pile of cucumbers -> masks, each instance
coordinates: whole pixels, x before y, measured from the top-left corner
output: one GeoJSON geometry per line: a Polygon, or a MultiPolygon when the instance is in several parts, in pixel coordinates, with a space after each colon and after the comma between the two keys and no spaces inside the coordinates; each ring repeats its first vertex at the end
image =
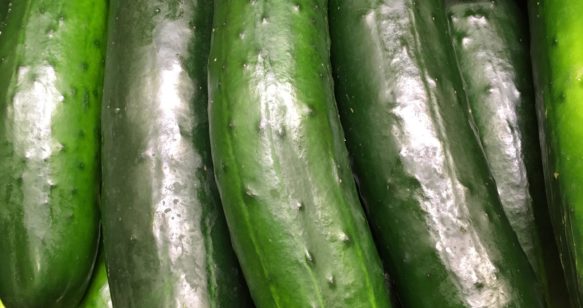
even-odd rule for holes
{"type": "Polygon", "coordinates": [[[583,307],[583,107],[583,0],[315,0],[0,0],[0,307],[12,308],[335,307],[551,307],[583,307]]]}

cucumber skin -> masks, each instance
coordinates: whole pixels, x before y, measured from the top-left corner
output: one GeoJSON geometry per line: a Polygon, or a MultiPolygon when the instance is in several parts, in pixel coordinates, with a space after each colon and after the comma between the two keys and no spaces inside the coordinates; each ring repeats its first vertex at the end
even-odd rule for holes
{"type": "Polygon", "coordinates": [[[97,260],[92,278],[84,298],[78,308],[113,308],[107,276],[107,272],[103,249],[100,247],[99,255],[97,260]]]}
{"type": "Polygon", "coordinates": [[[26,0],[22,1],[3,1],[0,7],[0,103],[0,248],[0,296],[8,307],[75,307],[83,295],[90,278],[97,250],[98,232],[98,219],[97,202],[99,182],[99,122],[106,29],[107,1],[89,0],[69,1],[26,0]]]}
{"type": "Polygon", "coordinates": [[[489,165],[495,179],[505,212],[544,288],[549,307],[568,307],[569,299],[551,224],[548,214],[540,150],[530,58],[527,17],[513,0],[501,0],[494,2],[487,0],[475,0],[471,1],[449,0],[447,7],[452,35],[452,40],[469,99],[471,110],[479,132],[489,165]]]}
{"type": "Polygon", "coordinates": [[[212,152],[218,186],[234,246],[255,303],[259,307],[390,307],[389,299],[382,268],[355,190],[334,99],[329,56],[329,41],[327,25],[327,1],[272,1],[220,0],[215,3],[214,29],[209,62],[209,108],[212,152]]]}
{"type": "Polygon", "coordinates": [[[583,191],[579,187],[583,180],[583,145],[581,141],[583,137],[581,126],[583,114],[580,109],[580,103],[583,99],[582,81],[583,61],[583,38],[582,34],[583,24],[580,14],[583,10],[583,2],[575,1],[556,0],[550,1],[529,1],[529,12],[531,31],[531,50],[539,125],[543,160],[543,168],[550,214],[570,294],[576,307],[583,307],[583,244],[583,191]]]}
{"type": "Polygon", "coordinates": [[[114,307],[246,307],[250,301],[232,249],[213,178],[209,140],[207,106],[206,69],[211,29],[212,1],[112,0],[111,4],[106,74],[102,123],[103,141],[103,231],[111,294],[114,307]]]}
{"type": "Polygon", "coordinates": [[[332,54],[336,94],[356,177],[379,247],[401,303],[407,307],[542,307],[544,303],[537,290],[534,274],[504,214],[483,154],[467,116],[467,105],[449,36],[444,4],[438,0],[425,1],[401,0],[371,1],[337,0],[330,3],[332,54]],[[463,272],[470,267],[475,276],[463,272]]]}

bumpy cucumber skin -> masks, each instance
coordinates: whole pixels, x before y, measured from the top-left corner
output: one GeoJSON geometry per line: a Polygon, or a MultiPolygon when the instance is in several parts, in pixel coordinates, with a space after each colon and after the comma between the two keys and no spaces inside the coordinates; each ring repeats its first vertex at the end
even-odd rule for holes
{"type": "Polygon", "coordinates": [[[101,0],[57,1],[53,0],[25,0],[21,1],[2,1],[0,27],[0,245],[0,297],[8,307],[75,307],[81,298],[89,281],[97,251],[98,229],[97,201],[99,182],[99,114],[101,99],[106,28],[107,1],[101,0]]]}
{"type": "Polygon", "coordinates": [[[334,99],[329,54],[329,41],[327,23],[327,1],[305,0],[292,1],[238,0],[218,0],[215,5],[214,28],[209,67],[209,107],[212,151],[216,178],[235,250],[257,307],[390,307],[389,298],[381,264],[356,193],[334,99]]]}
{"type": "Polygon", "coordinates": [[[534,274],[504,214],[493,180],[490,175],[483,153],[467,117],[467,105],[449,36],[444,5],[441,0],[393,0],[377,1],[335,0],[330,3],[332,51],[336,96],[361,194],[379,246],[401,302],[408,307],[542,307],[544,303],[538,291],[534,274]]]}
{"type": "Polygon", "coordinates": [[[208,132],[206,65],[210,46],[212,1],[112,0],[111,4],[107,62],[102,123],[103,141],[103,232],[111,295],[115,307],[246,307],[250,301],[230,241],[214,182],[208,132]]]}
{"type": "Polygon", "coordinates": [[[458,64],[461,70],[472,113],[484,148],[489,166],[495,180],[505,213],[545,290],[547,301],[550,307],[568,307],[569,298],[548,212],[541,160],[531,67],[526,11],[522,12],[514,0],[475,0],[471,1],[449,0],[447,4],[450,30],[458,64]]]}
{"type": "Polygon", "coordinates": [[[531,31],[531,49],[539,124],[546,188],[551,220],[554,228],[569,290],[576,307],[583,307],[583,190],[580,185],[583,181],[583,130],[583,113],[580,106],[583,98],[583,25],[581,14],[583,10],[583,2],[564,0],[538,0],[529,2],[529,11],[531,31]]]}
{"type": "Polygon", "coordinates": [[[106,265],[103,250],[100,246],[100,250],[91,281],[79,308],[113,308],[108,282],[106,265]]]}

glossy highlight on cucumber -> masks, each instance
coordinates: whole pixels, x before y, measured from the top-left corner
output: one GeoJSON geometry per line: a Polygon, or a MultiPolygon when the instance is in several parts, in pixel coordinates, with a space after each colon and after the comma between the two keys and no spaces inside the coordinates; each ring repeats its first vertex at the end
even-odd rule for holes
{"type": "Polygon", "coordinates": [[[484,148],[489,167],[494,177],[506,216],[517,235],[520,243],[544,288],[549,307],[568,307],[569,299],[548,213],[543,176],[531,69],[527,14],[518,7],[514,0],[474,0],[470,1],[448,0],[446,4],[452,40],[470,106],[471,113],[484,148]]]}
{"type": "Polygon", "coordinates": [[[329,54],[327,15],[327,1],[319,0],[277,1],[219,0],[215,2],[214,28],[209,64],[209,108],[212,152],[218,186],[234,246],[253,298],[258,307],[389,307],[390,303],[382,267],[356,193],[334,99],[329,54]]]}
{"type": "Polygon", "coordinates": [[[539,292],[534,274],[504,213],[484,156],[468,116],[468,105],[450,40],[444,3],[440,0],[415,1],[411,0],[334,0],[329,3],[335,90],[341,117],[360,192],[383,259],[401,303],[406,307],[544,307],[544,302],[539,292]]]}
{"type": "Polygon", "coordinates": [[[104,243],[113,305],[119,307],[245,307],[250,305],[250,300],[231,245],[214,180],[210,152],[207,107],[207,62],[211,31],[212,1],[112,0],[111,4],[102,125],[103,139],[103,203],[102,208],[104,243]]]}
{"type": "Polygon", "coordinates": [[[107,1],[101,0],[62,1],[58,0],[24,0],[20,1],[1,1],[0,7],[0,265],[0,297],[8,307],[76,307],[83,295],[90,278],[96,254],[99,229],[97,203],[99,189],[99,115],[101,100],[105,46],[107,1]]]}

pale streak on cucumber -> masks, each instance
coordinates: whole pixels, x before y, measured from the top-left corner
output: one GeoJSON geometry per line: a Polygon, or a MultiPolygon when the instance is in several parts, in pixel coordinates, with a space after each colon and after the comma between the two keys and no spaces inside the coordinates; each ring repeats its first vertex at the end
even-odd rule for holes
{"type": "MultiPolygon", "coordinates": [[[[435,87],[435,82],[417,68],[412,57],[405,48],[401,50],[387,50],[389,45],[385,43],[399,40],[399,36],[404,30],[390,29],[379,24],[378,14],[382,15],[381,20],[388,20],[387,16],[394,15],[401,16],[410,15],[408,19],[403,19],[404,23],[415,19],[405,2],[396,2],[384,1],[366,15],[365,20],[372,33],[378,33],[375,37],[381,38],[376,43],[380,52],[379,59],[391,59],[391,65],[401,67],[401,72],[407,69],[415,69],[414,76],[424,76],[424,78],[401,77],[398,82],[400,86],[394,87],[404,92],[394,97],[408,98],[390,107],[392,115],[399,119],[401,126],[392,128],[401,130],[392,132],[393,136],[403,136],[399,143],[403,145],[401,152],[404,162],[404,168],[412,174],[424,174],[419,170],[428,170],[430,176],[421,183],[430,183],[421,187],[423,191],[423,200],[417,200],[428,214],[427,226],[436,242],[436,248],[445,266],[457,276],[468,305],[472,307],[502,307],[508,305],[510,298],[510,290],[508,285],[498,280],[496,267],[488,259],[480,257],[488,253],[472,225],[468,209],[460,204],[459,199],[465,199],[466,189],[461,182],[450,182],[444,187],[442,182],[432,183],[428,181],[437,174],[445,173],[441,178],[447,178],[446,174],[452,174],[456,172],[453,168],[454,164],[448,150],[442,142],[443,129],[439,124],[443,122],[438,112],[429,109],[437,104],[426,102],[437,98],[427,96],[431,91],[410,92],[414,89],[425,89],[435,87]],[[436,159],[417,161],[418,154],[425,152],[436,159]],[[432,114],[436,119],[428,118],[427,114],[432,114]],[[446,212],[453,213],[453,216],[443,214],[446,212]],[[431,132],[441,132],[438,136],[431,132]],[[484,287],[476,288],[477,283],[484,287]],[[425,198],[432,201],[426,203],[425,198]]],[[[380,93],[384,101],[390,101],[391,93],[380,93]]],[[[403,29],[412,27],[410,25],[402,24],[403,29]]],[[[415,43],[419,43],[419,38],[415,35],[415,43]]]]}
{"type": "MultiPolygon", "coordinates": [[[[507,71],[498,71],[497,68],[507,65],[506,59],[501,60],[497,55],[505,51],[508,46],[499,42],[493,28],[489,26],[485,15],[472,16],[467,18],[471,26],[464,28],[463,21],[453,15],[451,19],[453,26],[473,33],[463,38],[462,43],[465,48],[471,46],[481,51],[475,55],[479,63],[494,63],[483,69],[484,79],[490,85],[501,85],[488,88],[488,102],[497,102],[493,111],[497,116],[487,117],[488,121],[481,126],[496,128],[489,131],[480,131],[485,146],[489,145],[497,148],[496,144],[503,144],[505,150],[503,159],[488,159],[487,161],[497,186],[504,210],[510,218],[509,222],[517,235],[520,243],[534,269],[539,272],[539,266],[535,257],[535,220],[532,208],[532,198],[529,191],[528,183],[525,179],[527,172],[524,160],[521,156],[524,151],[521,142],[522,138],[516,111],[520,105],[523,98],[514,81],[517,78],[507,71]],[[488,48],[482,49],[478,40],[475,44],[471,37],[495,37],[490,42],[488,48]],[[502,130],[505,134],[499,134],[502,130]]],[[[488,156],[490,146],[486,147],[486,155],[488,156]]],[[[491,155],[495,156],[497,152],[492,151],[491,155]]]]}
{"type": "MultiPolygon", "coordinates": [[[[148,80],[150,87],[157,89],[156,97],[149,97],[150,91],[138,94],[159,114],[155,127],[140,127],[153,137],[146,146],[145,156],[156,171],[162,175],[153,177],[160,181],[153,181],[151,189],[156,192],[157,209],[154,215],[159,217],[153,220],[152,231],[160,251],[169,255],[159,255],[159,260],[170,259],[170,266],[177,265],[172,271],[185,267],[180,264],[188,262],[188,266],[201,266],[195,272],[204,272],[207,263],[204,249],[196,251],[183,251],[193,246],[190,242],[203,242],[203,235],[196,230],[184,228],[192,223],[182,223],[186,220],[202,221],[202,217],[192,217],[190,213],[178,212],[175,204],[189,202],[197,190],[194,170],[202,169],[202,159],[196,152],[189,137],[183,135],[181,131],[192,131],[195,125],[189,115],[193,113],[192,108],[182,108],[184,97],[193,97],[195,84],[180,84],[188,74],[183,67],[179,55],[187,54],[188,41],[176,38],[193,36],[192,30],[183,19],[164,21],[154,30],[156,39],[152,43],[155,48],[149,48],[149,56],[156,59],[147,63],[156,63],[155,70],[159,70],[155,79],[148,80]],[[185,255],[196,259],[185,259],[185,255]],[[193,172],[182,172],[189,169],[193,172]],[[174,159],[179,156],[181,160],[174,159]]],[[[186,273],[178,274],[171,278],[176,280],[178,296],[176,306],[209,307],[208,288],[206,280],[189,281],[186,273]]],[[[144,104],[140,104],[129,107],[128,114],[137,119],[150,116],[152,110],[143,110],[144,104]]],[[[195,203],[188,206],[202,206],[195,203]]]]}
{"type": "Polygon", "coordinates": [[[26,66],[18,68],[17,87],[21,89],[14,97],[14,106],[7,111],[12,114],[7,117],[14,120],[11,126],[14,148],[18,156],[25,158],[24,169],[21,175],[22,179],[23,199],[23,218],[30,231],[40,241],[50,241],[48,229],[42,227],[50,225],[52,211],[49,204],[51,186],[58,185],[50,180],[51,173],[50,166],[47,162],[55,153],[61,150],[63,146],[52,138],[52,118],[55,111],[64,98],[56,86],[57,78],[54,68],[48,65],[44,65],[34,69],[26,66]]]}

